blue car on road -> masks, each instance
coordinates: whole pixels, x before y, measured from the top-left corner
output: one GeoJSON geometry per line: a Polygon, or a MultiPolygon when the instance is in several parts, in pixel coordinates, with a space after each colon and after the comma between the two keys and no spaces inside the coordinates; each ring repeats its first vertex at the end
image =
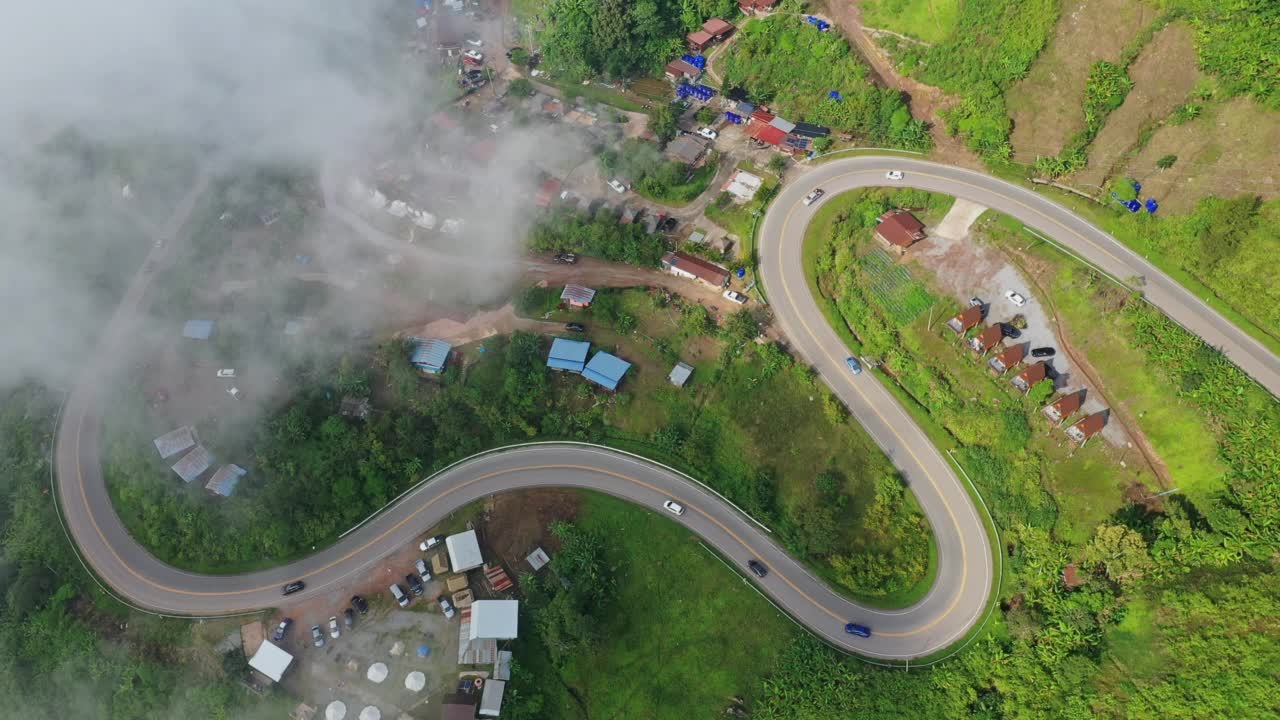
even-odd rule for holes
{"type": "Polygon", "coordinates": [[[845,625],[845,632],[854,635],[865,638],[869,638],[871,635],[871,630],[866,626],[852,622],[845,625]]]}
{"type": "Polygon", "coordinates": [[[854,357],[847,357],[845,362],[854,375],[858,375],[862,372],[862,368],[859,362],[854,357]]]}

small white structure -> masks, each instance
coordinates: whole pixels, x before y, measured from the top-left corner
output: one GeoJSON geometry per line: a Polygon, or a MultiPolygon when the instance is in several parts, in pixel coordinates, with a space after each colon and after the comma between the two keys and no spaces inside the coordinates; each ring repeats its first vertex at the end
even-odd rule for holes
{"type": "Polygon", "coordinates": [[[381,720],[381,712],[374,706],[367,706],[362,709],[359,715],[359,720],[381,720]]]}
{"type": "Polygon", "coordinates": [[[424,673],[417,671],[413,671],[408,674],[405,679],[405,688],[413,692],[419,692],[425,687],[426,681],[424,673]]]}
{"type": "Polygon", "coordinates": [[[512,651],[499,651],[495,664],[494,673],[494,679],[505,681],[510,680],[511,674],[511,666],[513,655],[512,651]]]}
{"type": "Polygon", "coordinates": [[[482,566],[483,560],[478,541],[478,536],[473,529],[468,531],[446,537],[446,545],[452,570],[456,573],[461,573],[482,566]]]}
{"type": "Polygon", "coordinates": [[[487,717],[499,717],[506,682],[501,680],[490,680],[484,684],[479,710],[479,715],[487,717]]]}
{"type": "Polygon", "coordinates": [[[539,570],[550,562],[550,559],[546,552],[540,547],[537,547],[525,558],[535,572],[539,570]]]}
{"type": "Polygon", "coordinates": [[[293,656],[269,641],[265,639],[249,662],[250,667],[276,682],[280,681],[284,673],[292,662],[293,656]]]}
{"type": "Polygon", "coordinates": [[[492,639],[499,640],[516,638],[518,627],[518,600],[476,600],[470,607],[471,612],[469,638],[473,640],[478,639],[492,639]]]}
{"type": "Polygon", "coordinates": [[[407,216],[409,212],[409,208],[405,202],[400,200],[395,200],[387,208],[387,212],[394,217],[399,218],[403,218],[407,216]]]}
{"type": "Polygon", "coordinates": [[[328,705],[325,710],[325,716],[326,720],[344,720],[347,710],[344,702],[335,700],[328,705]]]}
{"type": "Polygon", "coordinates": [[[371,665],[367,672],[366,678],[375,683],[382,683],[388,675],[388,668],[384,663],[378,662],[371,665]]]}
{"type": "Polygon", "coordinates": [[[762,185],[763,180],[758,176],[743,170],[737,170],[729,179],[721,189],[727,192],[739,202],[748,202],[753,198],[762,185]]]}

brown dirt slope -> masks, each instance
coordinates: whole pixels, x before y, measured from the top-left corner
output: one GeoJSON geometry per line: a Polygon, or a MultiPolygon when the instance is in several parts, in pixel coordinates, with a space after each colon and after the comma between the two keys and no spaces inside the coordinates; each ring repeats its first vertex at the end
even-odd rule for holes
{"type": "Polygon", "coordinates": [[[1126,45],[1136,32],[1154,20],[1158,12],[1151,6],[1126,0],[1065,0],[1053,39],[1032,66],[1027,76],[1013,86],[1007,96],[1007,105],[1014,124],[1011,140],[1018,160],[1029,162],[1042,155],[1057,155],[1071,136],[1083,128],[1083,113],[1081,109],[1089,68],[1095,62],[1101,60],[1117,61],[1126,45]]]}

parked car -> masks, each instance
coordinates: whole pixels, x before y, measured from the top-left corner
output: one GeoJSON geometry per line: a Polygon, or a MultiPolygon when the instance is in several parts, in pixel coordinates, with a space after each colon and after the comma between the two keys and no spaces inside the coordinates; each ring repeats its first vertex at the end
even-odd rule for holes
{"type": "Polygon", "coordinates": [[[616,179],[611,179],[608,183],[609,187],[619,194],[624,194],[629,190],[628,186],[616,179]]]}
{"type": "Polygon", "coordinates": [[[313,644],[316,648],[322,648],[325,644],[325,637],[321,626],[317,624],[311,628],[311,632],[313,644]]]}
{"type": "Polygon", "coordinates": [[[282,641],[293,623],[293,620],[289,618],[283,618],[273,633],[272,638],[273,641],[278,642],[282,641]]]}
{"type": "Polygon", "coordinates": [[[732,301],[738,304],[744,304],[748,301],[748,297],[740,293],[730,290],[728,290],[723,293],[723,297],[732,301]]]}
{"type": "Polygon", "coordinates": [[[871,631],[869,627],[859,624],[850,622],[845,625],[845,632],[854,635],[861,637],[868,638],[871,636],[871,631]]]}
{"type": "Polygon", "coordinates": [[[718,137],[718,133],[710,127],[702,127],[697,130],[697,134],[707,139],[714,140],[718,137]]]}
{"type": "Polygon", "coordinates": [[[1020,337],[1021,331],[1012,325],[1007,323],[1001,323],[1000,326],[1001,332],[1003,337],[1016,339],[1020,337]]]}
{"type": "Polygon", "coordinates": [[[1031,350],[1031,355],[1034,357],[1051,357],[1056,354],[1056,350],[1051,347],[1039,347],[1031,350]]]}
{"type": "Polygon", "coordinates": [[[856,359],[852,357],[846,357],[846,364],[854,375],[859,375],[862,371],[862,367],[856,359]]]}
{"type": "Polygon", "coordinates": [[[898,170],[891,170],[886,173],[886,178],[889,180],[902,180],[904,176],[903,172],[898,170]]]}
{"type": "Polygon", "coordinates": [[[424,588],[422,580],[415,574],[411,573],[405,576],[406,581],[414,595],[421,597],[424,593],[424,588]]]}
{"type": "Polygon", "coordinates": [[[483,62],[485,56],[481,52],[474,50],[466,50],[463,54],[464,59],[468,59],[477,63],[483,62]]]}
{"type": "Polygon", "coordinates": [[[824,189],[818,188],[809,193],[803,200],[803,204],[806,206],[810,206],[822,197],[825,193],[824,189]]]}
{"type": "Polygon", "coordinates": [[[453,606],[448,597],[443,595],[437,597],[437,601],[440,606],[442,611],[446,618],[450,618],[454,617],[455,611],[453,606]]]}
{"type": "Polygon", "coordinates": [[[346,628],[351,629],[354,625],[354,619],[355,615],[352,608],[346,608],[343,612],[343,622],[346,628]]]}
{"type": "Polygon", "coordinates": [[[329,620],[329,634],[331,638],[336,639],[340,637],[340,627],[336,616],[332,616],[329,620]]]}
{"type": "Polygon", "coordinates": [[[236,373],[235,369],[229,368],[225,368],[223,369],[219,369],[216,374],[218,378],[225,379],[233,379],[236,377],[236,373]]]}
{"type": "Polygon", "coordinates": [[[663,507],[668,511],[677,516],[683,515],[684,511],[684,507],[672,500],[668,500],[664,502],[663,507]]]}
{"type": "Polygon", "coordinates": [[[1021,307],[1025,305],[1026,299],[1020,294],[1012,290],[1008,290],[1005,294],[1006,298],[1016,306],[1021,307]]]}
{"type": "Polygon", "coordinates": [[[981,299],[975,296],[969,299],[968,303],[969,307],[980,307],[985,304],[981,299]]]}
{"type": "Polygon", "coordinates": [[[305,588],[305,583],[300,580],[291,582],[285,585],[282,590],[284,596],[291,595],[301,591],[305,588]]]}
{"type": "Polygon", "coordinates": [[[402,587],[397,584],[394,584],[389,587],[391,593],[400,607],[407,607],[411,600],[402,587]]]}
{"type": "Polygon", "coordinates": [[[576,254],[572,253],[557,253],[553,259],[556,264],[575,264],[577,260],[576,254]]]}
{"type": "Polygon", "coordinates": [[[580,323],[567,323],[565,326],[566,331],[573,332],[579,332],[577,333],[585,332],[585,326],[580,323]]]}
{"type": "Polygon", "coordinates": [[[752,573],[759,578],[764,578],[767,574],[767,569],[760,561],[753,559],[747,562],[747,564],[752,573]]]}
{"type": "Polygon", "coordinates": [[[420,551],[425,552],[442,543],[445,539],[443,535],[438,535],[436,536],[429,537],[420,542],[419,547],[420,551]]]}
{"type": "Polygon", "coordinates": [[[419,559],[415,561],[415,568],[418,574],[421,578],[423,582],[427,582],[431,580],[431,575],[424,559],[419,559]]]}
{"type": "Polygon", "coordinates": [[[367,603],[362,596],[354,595],[351,599],[351,603],[359,613],[363,616],[368,614],[369,608],[367,603]]]}

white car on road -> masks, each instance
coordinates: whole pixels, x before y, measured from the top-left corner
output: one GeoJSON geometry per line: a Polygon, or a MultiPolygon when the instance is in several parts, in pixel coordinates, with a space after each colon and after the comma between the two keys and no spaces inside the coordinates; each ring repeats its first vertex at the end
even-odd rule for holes
{"type": "Polygon", "coordinates": [[[703,127],[697,130],[697,134],[707,139],[714,140],[718,137],[718,133],[714,130],[709,127],[703,127]]]}
{"type": "Polygon", "coordinates": [[[891,170],[886,173],[886,178],[889,180],[902,180],[904,176],[902,171],[896,170],[891,170]]]}
{"type": "Polygon", "coordinates": [[[613,179],[608,182],[609,187],[620,194],[624,194],[628,191],[628,187],[617,179],[613,179]]]}
{"type": "Polygon", "coordinates": [[[1008,290],[1005,294],[1006,298],[1016,306],[1023,307],[1027,300],[1020,294],[1012,290],[1008,290]]]}
{"type": "Polygon", "coordinates": [[[677,516],[681,516],[684,512],[684,508],[673,500],[666,500],[663,505],[664,508],[671,513],[677,516]]]}
{"type": "Polygon", "coordinates": [[[806,206],[810,206],[822,197],[825,193],[824,189],[818,188],[809,193],[803,200],[803,204],[806,206]]]}
{"type": "Polygon", "coordinates": [[[229,368],[225,368],[223,369],[219,369],[216,374],[218,378],[223,379],[233,379],[236,377],[236,373],[235,369],[229,368]]]}

